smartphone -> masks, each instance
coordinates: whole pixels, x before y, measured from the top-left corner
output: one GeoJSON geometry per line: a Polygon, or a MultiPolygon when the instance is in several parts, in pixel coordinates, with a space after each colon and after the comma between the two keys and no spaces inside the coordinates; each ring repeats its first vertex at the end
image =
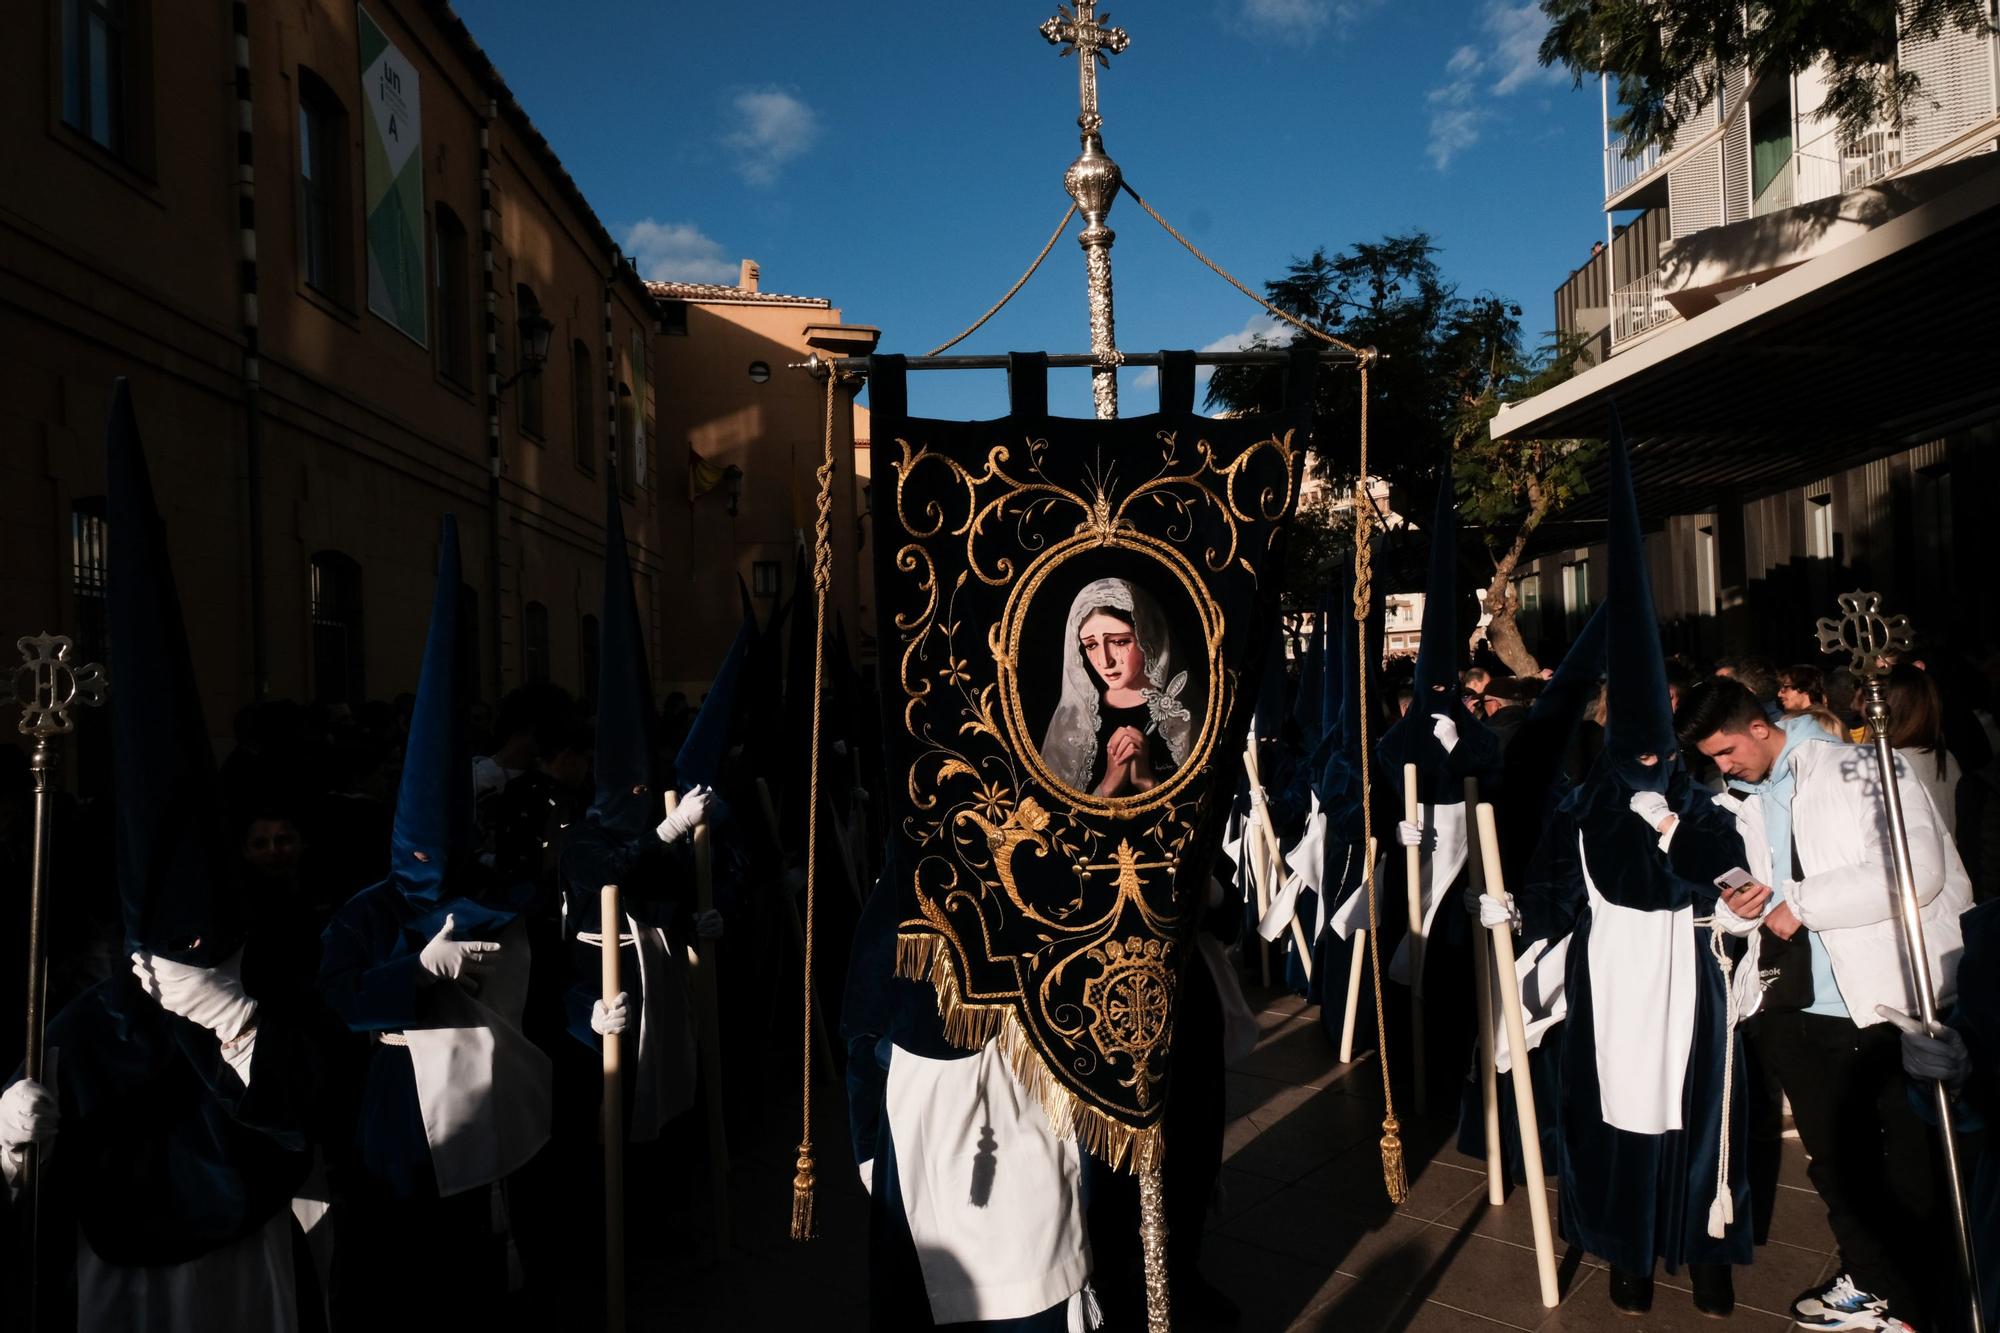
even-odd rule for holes
{"type": "Polygon", "coordinates": [[[1756,883],[1755,877],[1741,867],[1732,869],[1717,877],[1714,882],[1718,889],[1725,895],[1733,894],[1750,885],[1756,883]]]}

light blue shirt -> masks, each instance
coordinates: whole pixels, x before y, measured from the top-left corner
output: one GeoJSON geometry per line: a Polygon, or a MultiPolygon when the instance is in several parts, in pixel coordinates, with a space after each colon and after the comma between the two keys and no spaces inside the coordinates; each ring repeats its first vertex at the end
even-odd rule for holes
{"type": "MultiPolygon", "coordinates": [[[[1784,885],[1792,876],[1792,802],[1795,794],[1796,778],[1789,761],[1798,746],[1817,742],[1836,743],[1812,718],[1796,716],[1776,724],[1786,738],[1784,748],[1764,781],[1750,785],[1745,789],[1759,797],[1773,866],[1773,906],[1784,900],[1784,885]]],[[[1804,1012],[1844,1018],[1852,1017],[1840,994],[1827,949],[1817,933],[1808,931],[1815,1001],[1804,1012]]]]}

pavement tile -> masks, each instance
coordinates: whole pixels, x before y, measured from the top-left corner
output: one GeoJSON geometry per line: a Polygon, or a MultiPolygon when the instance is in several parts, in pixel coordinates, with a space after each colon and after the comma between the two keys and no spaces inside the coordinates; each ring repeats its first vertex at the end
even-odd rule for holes
{"type": "MultiPolygon", "coordinates": [[[[1440,1266],[1426,1294],[1430,1299],[1519,1328],[1532,1330],[1542,1323],[1549,1311],[1541,1304],[1539,1280],[1534,1252],[1466,1232],[1452,1234],[1440,1266]]],[[[1587,1277],[1589,1270],[1578,1267],[1575,1274],[1587,1277]]]]}
{"type": "MultiPolygon", "coordinates": [[[[1205,1277],[1242,1308],[1239,1330],[1272,1330],[1313,1327],[1300,1321],[1306,1312],[1322,1301],[1331,1286],[1347,1280],[1336,1277],[1326,1267],[1273,1252],[1255,1244],[1226,1236],[1211,1234],[1204,1243],[1201,1267],[1205,1277]]],[[[1194,1317],[1177,1313],[1175,1328],[1201,1333],[1217,1326],[1194,1317]]]]}
{"type": "Polygon", "coordinates": [[[1770,1240],[1825,1253],[1832,1253],[1837,1246],[1827,1223],[1825,1207],[1815,1192],[1780,1185],[1775,1194],[1770,1232],[1770,1240]]]}
{"type": "MultiPolygon", "coordinates": [[[[1381,1172],[1378,1146],[1373,1138],[1350,1149],[1298,1182],[1304,1189],[1348,1211],[1370,1214],[1389,1208],[1381,1172]]],[[[1445,1162],[1434,1161],[1412,1165],[1409,1195],[1402,1204],[1393,1206],[1397,1216],[1429,1222],[1455,1209],[1472,1191],[1480,1191],[1483,1198],[1484,1178],[1445,1162]]]]}
{"type": "Polygon", "coordinates": [[[1264,1202],[1286,1186],[1286,1182],[1275,1180],[1226,1165],[1221,1169],[1216,1197],[1209,1215],[1211,1229],[1218,1227],[1226,1220],[1239,1216],[1248,1209],[1264,1202]]]}

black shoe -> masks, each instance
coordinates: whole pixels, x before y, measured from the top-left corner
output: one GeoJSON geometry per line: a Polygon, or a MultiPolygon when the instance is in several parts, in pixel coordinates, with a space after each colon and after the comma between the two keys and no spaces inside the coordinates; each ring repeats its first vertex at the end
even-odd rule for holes
{"type": "Polygon", "coordinates": [[[1651,1274],[1631,1274],[1614,1267],[1610,1273],[1610,1299],[1619,1310],[1631,1314],[1643,1314],[1649,1312],[1653,1304],[1654,1280],[1651,1274]]]}
{"type": "Polygon", "coordinates": [[[1730,1265],[1722,1263],[1694,1263],[1689,1266],[1695,1307],[1700,1312],[1711,1317],[1720,1318],[1730,1315],[1734,1309],[1733,1271],[1730,1265]]]}

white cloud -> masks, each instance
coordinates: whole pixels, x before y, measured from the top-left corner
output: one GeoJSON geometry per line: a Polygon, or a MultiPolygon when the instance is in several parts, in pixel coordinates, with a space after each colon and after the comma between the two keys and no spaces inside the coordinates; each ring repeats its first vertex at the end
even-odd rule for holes
{"type": "MultiPolygon", "coordinates": [[[[1267,345],[1288,346],[1295,329],[1260,310],[1247,321],[1243,328],[1224,335],[1200,347],[1199,351],[1206,353],[1249,349],[1258,345],[1260,337],[1267,345]]],[[[1133,390],[1149,390],[1158,387],[1161,372],[1155,367],[1147,367],[1139,372],[1130,383],[1133,390]]],[[[1197,401],[1198,405],[1214,370],[1213,366],[1197,366],[1196,371],[1197,401]]]]}
{"type": "Polygon", "coordinates": [[[728,258],[721,244],[706,235],[694,223],[663,223],[649,217],[631,225],[624,238],[623,247],[645,278],[657,281],[732,283],[738,278],[739,266],[728,258]]]}
{"type": "Polygon", "coordinates": [[[1504,96],[1536,83],[1560,83],[1568,77],[1561,66],[1545,67],[1539,61],[1539,48],[1547,29],[1547,20],[1534,0],[1515,7],[1496,0],[1487,6],[1481,25],[1492,44],[1487,69],[1500,75],[1491,90],[1495,95],[1504,96]]]}
{"type": "Polygon", "coordinates": [[[1239,0],[1234,11],[1250,31],[1262,35],[1272,35],[1295,42],[1310,43],[1331,26],[1337,31],[1380,4],[1382,0],[1239,0]]]}
{"type": "Polygon", "coordinates": [[[817,141],[820,131],[819,116],[809,105],[786,91],[774,87],[739,91],[731,100],[729,114],[735,126],[722,136],[722,146],[735,156],[734,167],[747,182],[763,187],[774,183],[782,166],[806,152],[817,141]]]}
{"type": "Polygon", "coordinates": [[[1438,170],[1446,170],[1454,158],[1479,143],[1485,123],[1496,115],[1492,102],[1540,84],[1560,83],[1565,76],[1561,70],[1542,67],[1539,61],[1539,46],[1548,24],[1535,0],[1515,6],[1503,0],[1488,0],[1480,19],[1480,44],[1459,45],[1445,64],[1445,81],[1426,92],[1429,120],[1426,152],[1438,170]]]}

